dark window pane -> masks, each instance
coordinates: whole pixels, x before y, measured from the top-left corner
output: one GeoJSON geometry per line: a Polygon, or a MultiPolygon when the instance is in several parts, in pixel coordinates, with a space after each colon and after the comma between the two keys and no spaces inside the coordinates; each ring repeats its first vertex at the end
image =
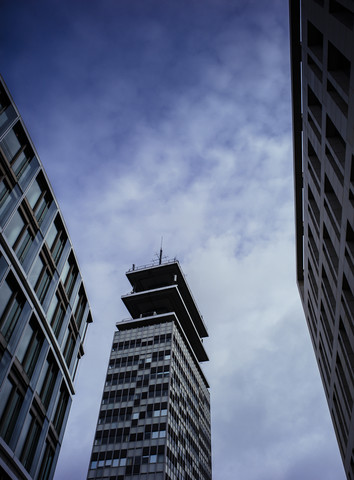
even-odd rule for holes
{"type": "Polygon", "coordinates": [[[11,381],[7,380],[6,381],[5,389],[8,390],[7,399],[4,398],[4,402],[6,405],[2,413],[0,424],[0,436],[4,439],[6,443],[9,443],[21,408],[23,400],[23,396],[18,387],[14,385],[11,381]]]}

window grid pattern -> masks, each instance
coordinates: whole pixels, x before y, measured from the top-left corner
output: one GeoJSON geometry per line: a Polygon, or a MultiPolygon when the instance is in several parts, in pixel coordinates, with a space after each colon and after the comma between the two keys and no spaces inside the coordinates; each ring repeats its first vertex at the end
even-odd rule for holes
{"type": "Polygon", "coordinates": [[[347,350],[351,356],[354,348],[354,288],[354,265],[353,236],[354,200],[353,165],[354,145],[349,134],[354,128],[354,104],[350,94],[350,86],[353,82],[354,68],[353,52],[350,47],[354,41],[353,23],[354,11],[346,2],[339,0],[320,2],[302,2],[301,12],[302,22],[302,82],[301,86],[303,122],[303,169],[304,279],[302,300],[334,425],[336,431],[346,473],[349,478],[354,479],[353,463],[354,433],[349,427],[354,420],[353,397],[354,393],[353,356],[348,361],[347,350]]]}
{"type": "MultiPolygon", "coordinates": [[[[60,356],[68,358],[81,351],[75,360],[75,366],[83,352],[80,346],[91,318],[84,287],[79,276],[79,271],[61,215],[42,166],[34,151],[31,141],[3,82],[0,77],[0,223],[2,240],[1,245],[6,244],[6,249],[0,248],[0,332],[2,368],[0,382],[0,435],[13,453],[13,458],[7,467],[17,472],[16,461],[21,461],[31,477],[46,480],[52,480],[71,400],[68,386],[72,384],[76,370],[66,368],[58,360],[60,356]],[[68,284],[66,293],[59,279],[64,265],[69,256],[76,282],[68,284]],[[74,306],[78,306],[75,314],[80,324],[80,331],[74,326],[74,345],[66,349],[64,341],[70,329],[70,319],[74,314],[74,306]],[[46,322],[52,327],[49,331],[46,322]]],[[[0,458],[0,470],[4,467],[0,458]]]]}

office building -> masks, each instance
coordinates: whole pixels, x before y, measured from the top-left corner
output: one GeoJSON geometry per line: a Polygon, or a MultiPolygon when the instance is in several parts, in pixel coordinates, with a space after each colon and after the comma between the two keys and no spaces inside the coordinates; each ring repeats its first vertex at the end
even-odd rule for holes
{"type": "Polygon", "coordinates": [[[84,352],[82,346],[88,324],[91,320],[90,311],[76,258],[62,216],[45,172],[20,116],[1,77],[0,80],[0,476],[1,480],[47,480],[53,477],[55,468],[74,391],[73,382],[79,360],[84,352]]]}
{"type": "Polygon", "coordinates": [[[202,339],[207,336],[206,328],[178,262],[174,261],[130,269],[126,275],[132,286],[132,292],[121,297],[132,318],[118,322],[113,342],[87,479],[192,480],[211,480],[211,451],[209,386],[199,363],[208,360],[202,339]]]}
{"type": "Polygon", "coordinates": [[[352,0],[290,0],[290,21],[292,84],[295,193],[297,280],[302,302],[347,478],[354,480],[354,417],[353,413],[354,379],[354,164],[354,5],[352,0]]]}

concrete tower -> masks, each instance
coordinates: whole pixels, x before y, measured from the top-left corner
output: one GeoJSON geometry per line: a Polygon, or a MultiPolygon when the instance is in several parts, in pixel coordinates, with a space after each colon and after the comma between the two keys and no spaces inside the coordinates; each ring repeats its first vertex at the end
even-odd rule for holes
{"type": "Polygon", "coordinates": [[[121,297],[132,318],[118,322],[113,342],[87,479],[109,479],[121,480],[129,478],[143,480],[211,480],[211,452],[209,386],[199,363],[209,360],[201,340],[208,335],[203,321],[178,262],[173,261],[160,264],[131,269],[126,275],[132,286],[132,292],[121,297]]]}

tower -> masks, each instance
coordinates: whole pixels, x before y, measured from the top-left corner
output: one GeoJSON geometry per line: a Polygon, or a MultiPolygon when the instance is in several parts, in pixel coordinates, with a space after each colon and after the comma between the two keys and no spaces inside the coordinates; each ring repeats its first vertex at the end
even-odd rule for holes
{"type": "Polygon", "coordinates": [[[346,473],[348,479],[354,479],[354,411],[353,407],[354,389],[354,9],[353,2],[348,0],[289,0],[290,20],[293,120],[296,238],[296,255],[297,281],[306,318],[346,473]]]}
{"type": "Polygon", "coordinates": [[[113,342],[87,479],[116,479],[173,480],[181,478],[188,480],[211,480],[210,410],[209,385],[199,363],[208,360],[201,338],[208,336],[206,328],[178,262],[174,261],[130,269],[126,275],[132,286],[132,292],[121,297],[132,318],[118,322],[113,342]]]}
{"type": "Polygon", "coordinates": [[[78,265],[67,230],[49,181],[16,107],[3,81],[0,76],[0,478],[22,480],[50,480],[53,476],[74,391],[73,383],[78,363],[83,354],[83,342],[91,315],[78,265]]]}

